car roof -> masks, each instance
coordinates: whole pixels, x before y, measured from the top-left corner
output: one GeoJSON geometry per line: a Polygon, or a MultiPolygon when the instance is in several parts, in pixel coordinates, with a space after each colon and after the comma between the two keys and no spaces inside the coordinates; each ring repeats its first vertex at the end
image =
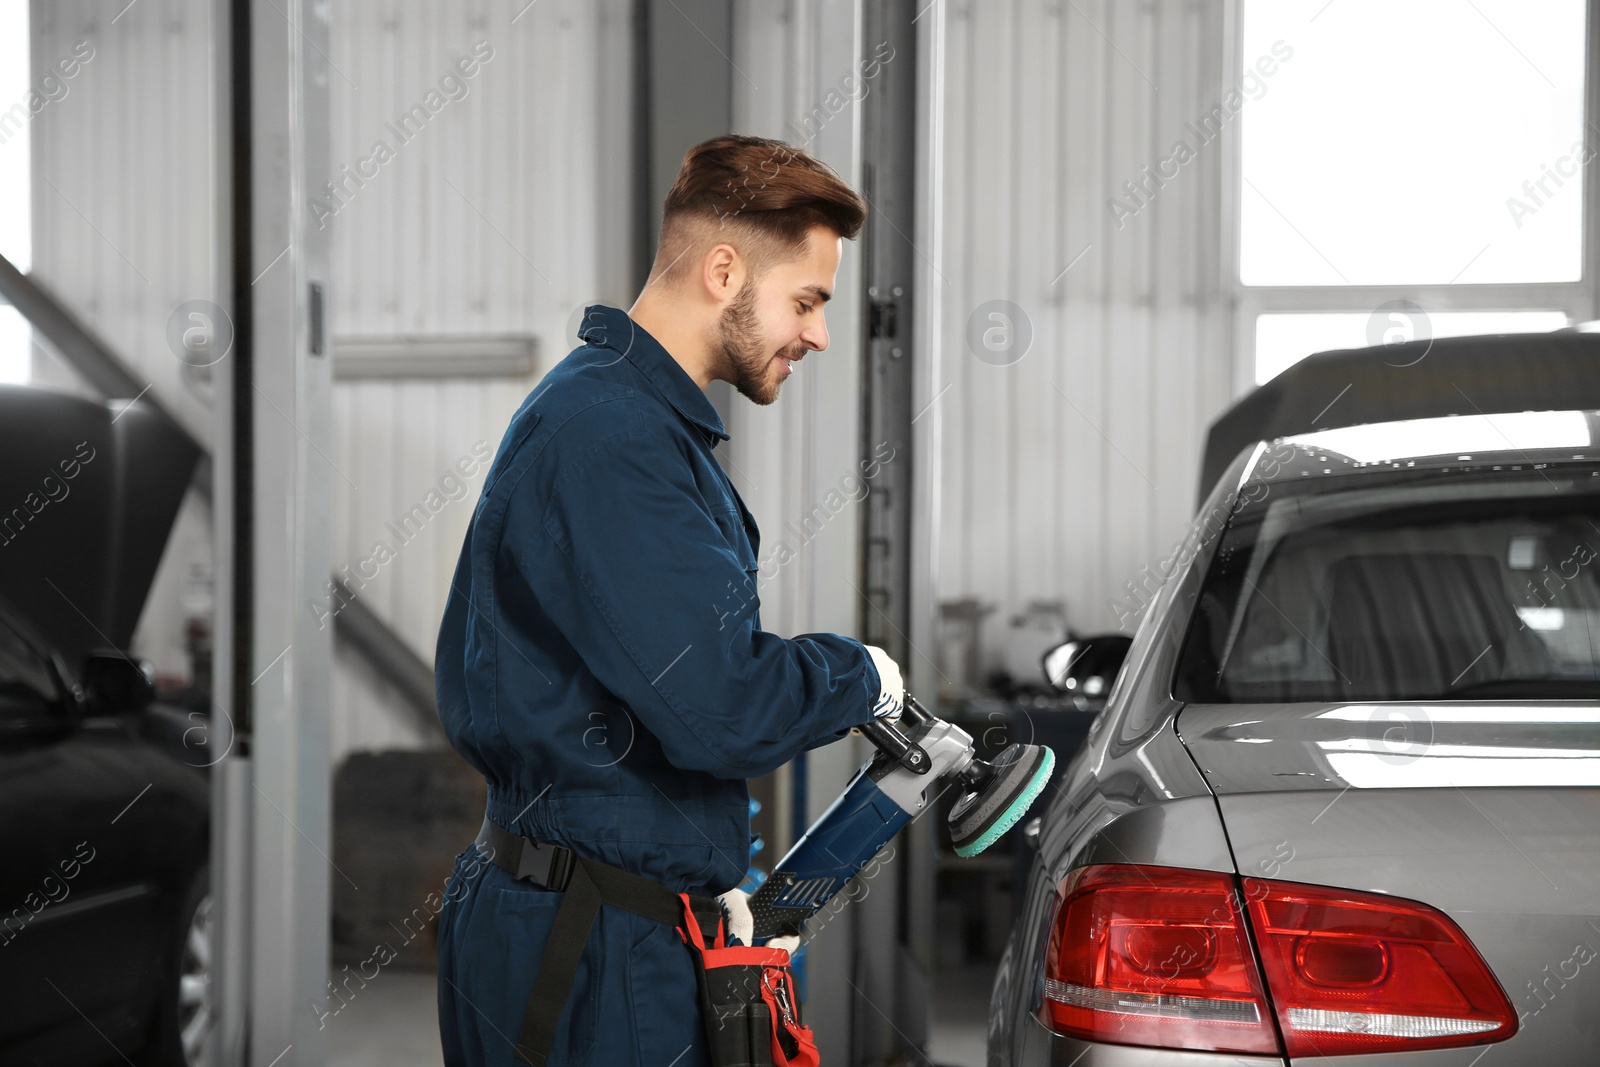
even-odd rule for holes
{"type": "Polygon", "coordinates": [[[1600,409],[1600,334],[1562,331],[1553,333],[1488,335],[1415,341],[1399,345],[1325,352],[1309,356],[1240,399],[1211,425],[1202,462],[1199,492],[1202,502],[1240,453],[1261,443],[1347,427],[1461,416],[1600,409]]]}

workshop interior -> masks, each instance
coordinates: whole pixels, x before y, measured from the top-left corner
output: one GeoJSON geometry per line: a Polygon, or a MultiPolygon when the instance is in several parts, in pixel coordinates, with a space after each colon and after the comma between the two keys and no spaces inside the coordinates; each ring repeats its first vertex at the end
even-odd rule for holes
{"type": "MultiPolygon", "coordinates": [[[[546,1062],[516,1031],[479,1053],[441,1043],[441,935],[474,876],[473,901],[608,885],[581,860],[485,822],[486,777],[446,736],[441,626],[454,597],[495,633],[467,662],[520,648],[516,603],[462,590],[468,553],[504,490],[562,362],[617,346],[585,324],[628,310],[655,281],[665,204],[692,149],[733,133],[805,153],[860,195],[866,221],[839,249],[822,344],[786,367],[776,403],[754,404],[727,380],[697,381],[724,431],[710,453],[738,506],[705,530],[760,526],[743,578],[668,607],[687,630],[734,619],[763,641],[825,634],[864,664],[860,721],[748,782],[747,951],[782,955],[730,1041],[707,949],[695,993],[710,1044],[641,1046],[638,1062],[892,1067],[1458,1066],[1596,1062],[1600,896],[1600,200],[1600,3],[1540,0],[0,0],[0,1066],[395,1067],[546,1062]],[[899,666],[893,716],[878,716],[879,655],[899,666]],[[476,839],[521,857],[461,874],[476,839]]],[[[562,728],[591,779],[664,748],[621,696],[562,728]]],[[[484,959],[560,949],[483,943],[484,959]]]]}

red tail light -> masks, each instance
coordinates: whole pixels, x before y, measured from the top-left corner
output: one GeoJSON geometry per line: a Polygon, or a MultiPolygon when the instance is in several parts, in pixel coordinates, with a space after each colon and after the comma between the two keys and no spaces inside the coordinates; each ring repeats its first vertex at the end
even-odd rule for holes
{"type": "Polygon", "coordinates": [[[1448,916],[1425,904],[1379,895],[1301,884],[1244,879],[1252,927],[1290,1057],[1438,1048],[1491,1043],[1511,1037],[1517,1030],[1516,1014],[1488,967],[1461,929],[1448,916]]]}
{"type": "Polygon", "coordinates": [[[1480,956],[1449,917],[1423,904],[1379,895],[1282,882],[1246,879],[1244,897],[1230,874],[1150,866],[1099,865],[1076,870],[1063,882],[1045,963],[1042,1020],[1057,1032],[1095,1041],[1171,1048],[1314,1056],[1482,1044],[1510,1038],[1517,1026],[1511,1006],[1480,956]],[[1260,950],[1260,966],[1248,935],[1252,927],[1260,950]]]}
{"type": "Polygon", "coordinates": [[[1045,967],[1044,1021],[1058,1032],[1094,1041],[1188,1049],[1278,1054],[1279,1044],[1243,928],[1234,878],[1228,874],[1128,865],[1082,867],[1064,880],[1045,967]]]}

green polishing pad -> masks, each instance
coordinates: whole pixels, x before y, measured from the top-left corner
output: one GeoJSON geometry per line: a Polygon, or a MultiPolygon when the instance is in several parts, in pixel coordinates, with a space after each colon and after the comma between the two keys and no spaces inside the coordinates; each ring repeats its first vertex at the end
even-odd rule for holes
{"type": "Polygon", "coordinates": [[[950,813],[949,820],[955,852],[964,859],[974,856],[988,848],[1020,820],[1047,785],[1054,768],[1055,758],[1052,750],[1044,746],[1012,744],[993,761],[994,775],[986,785],[958,801],[950,813]]]}

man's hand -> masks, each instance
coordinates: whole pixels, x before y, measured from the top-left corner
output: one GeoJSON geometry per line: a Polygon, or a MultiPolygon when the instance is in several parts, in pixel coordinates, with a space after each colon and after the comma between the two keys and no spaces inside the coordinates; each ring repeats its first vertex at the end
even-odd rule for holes
{"type": "Polygon", "coordinates": [[[723,910],[726,932],[731,944],[735,939],[740,945],[752,945],[754,920],[749,905],[748,893],[736,888],[718,896],[717,899],[723,910]]]}
{"type": "MultiPolygon", "coordinates": [[[[753,916],[749,907],[749,895],[742,890],[735,889],[716,897],[723,909],[725,925],[730,945],[735,942],[750,946],[753,942],[753,916]]],[[[784,949],[792,954],[800,947],[800,937],[792,935],[770,938],[765,947],[784,949]]]]}
{"type": "Polygon", "coordinates": [[[903,706],[904,686],[900,669],[884,650],[867,644],[866,648],[880,677],[880,693],[873,707],[874,718],[893,724],[898,724],[903,706]]]}

